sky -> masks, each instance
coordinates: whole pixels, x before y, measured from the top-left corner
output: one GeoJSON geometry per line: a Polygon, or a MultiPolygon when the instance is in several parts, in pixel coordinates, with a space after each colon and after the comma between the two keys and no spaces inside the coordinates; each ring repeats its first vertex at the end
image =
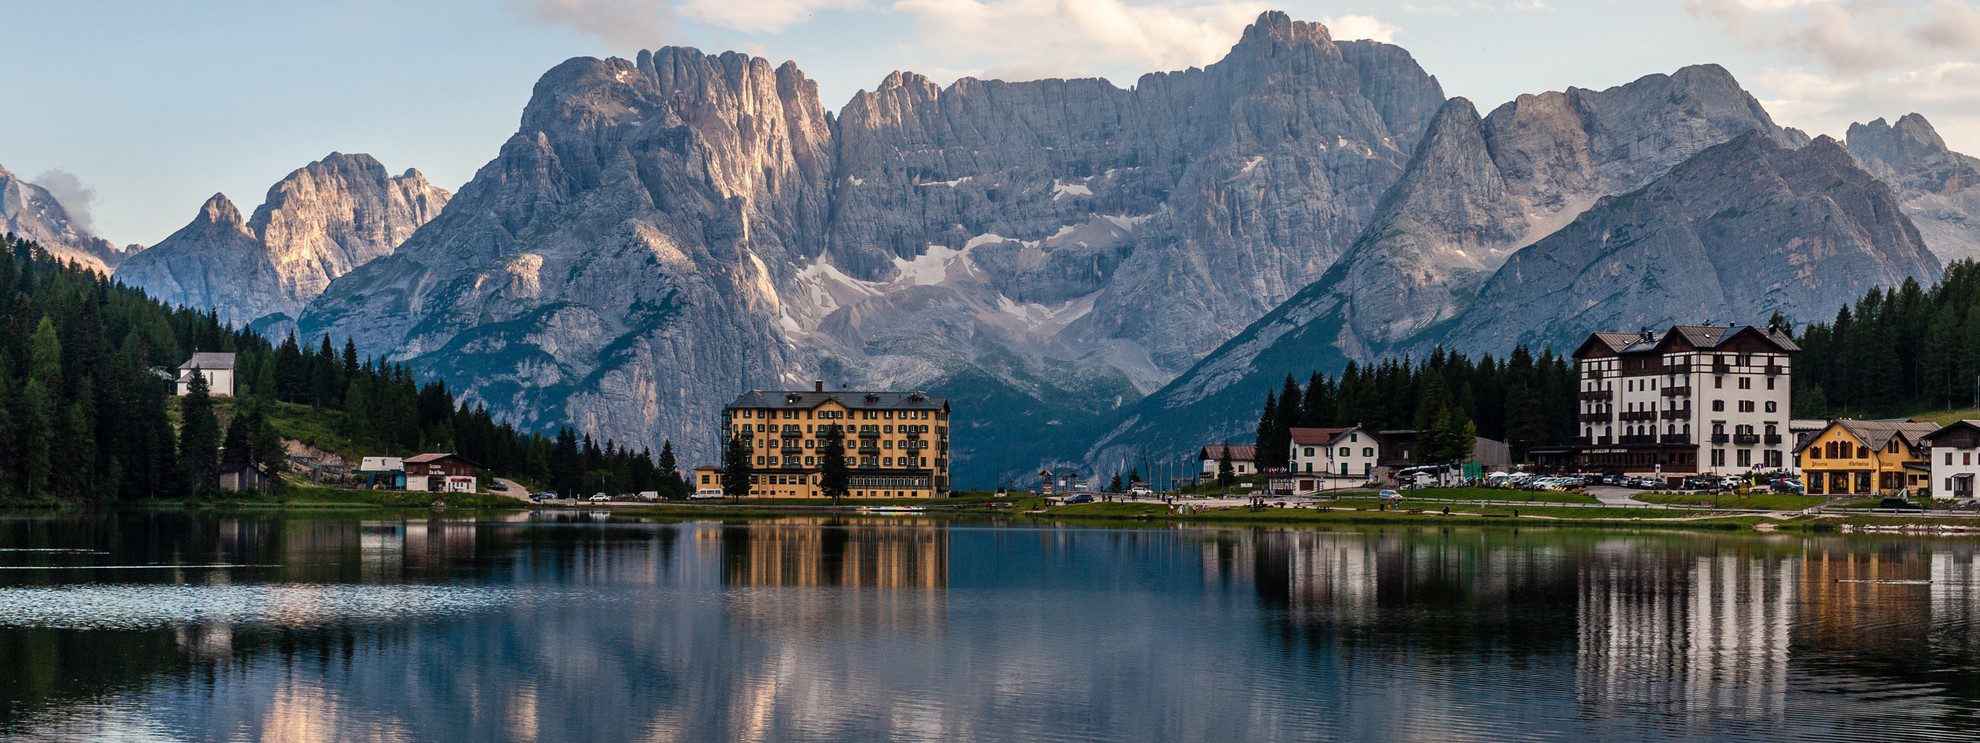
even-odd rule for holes
{"type": "Polygon", "coordinates": [[[1602,88],[1699,62],[1723,64],[1785,125],[1841,138],[1850,122],[1922,112],[1956,150],[1980,152],[1980,0],[1413,0],[1402,2],[1095,0],[345,0],[335,3],[198,0],[0,0],[0,85],[8,102],[0,123],[0,166],[45,186],[87,225],[115,243],[153,244],[185,224],[208,195],[224,192],[247,213],[280,177],[333,151],[372,153],[394,171],[416,166],[437,184],[456,190],[513,134],[536,77],[565,58],[633,55],[640,49],[676,45],[794,60],[817,82],[829,111],[897,69],[918,71],[945,83],[964,75],[1018,79],[1098,75],[1130,87],[1141,73],[1213,63],[1262,9],[1328,24],[1336,38],[1372,38],[1404,46],[1452,95],[1469,97],[1484,112],[1523,93],[1575,87],[1602,88]]]}

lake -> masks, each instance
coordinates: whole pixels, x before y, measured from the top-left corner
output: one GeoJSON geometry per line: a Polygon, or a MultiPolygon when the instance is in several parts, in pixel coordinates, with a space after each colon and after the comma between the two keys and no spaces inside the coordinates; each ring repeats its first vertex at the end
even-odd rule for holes
{"type": "Polygon", "coordinates": [[[0,517],[0,736],[28,740],[1056,740],[1291,740],[1972,739],[1980,733],[1980,541],[1509,529],[1268,530],[1086,528],[874,519],[683,523],[619,523],[584,514],[425,518],[287,514],[211,517],[151,513],[96,517],[0,517]]]}

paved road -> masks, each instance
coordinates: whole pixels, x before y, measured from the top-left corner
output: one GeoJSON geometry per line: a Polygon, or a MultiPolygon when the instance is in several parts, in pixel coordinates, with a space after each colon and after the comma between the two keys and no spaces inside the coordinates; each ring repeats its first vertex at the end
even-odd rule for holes
{"type": "Polygon", "coordinates": [[[1587,494],[1597,498],[1602,504],[1609,505],[1633,507],[1657,507],[1659,504],[1652,504],[1634,499],[1633,495],[1638,491],[1628,488],[1609,486],[1594,486],[1586,489],[1587,494]]]}
{"type": "Polygon", "coordinates": [[[505,478],[495,477],[493,481],[506,489],[493,490],[494,494],[505,495],[524,502],[529,502],[528,491],[519,483],[505,478]]]}

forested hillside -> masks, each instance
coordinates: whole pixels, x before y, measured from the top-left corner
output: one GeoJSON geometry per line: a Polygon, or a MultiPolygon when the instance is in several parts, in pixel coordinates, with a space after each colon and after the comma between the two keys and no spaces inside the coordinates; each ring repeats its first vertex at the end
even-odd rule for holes
{"type": "Polygon", "coordinates": [[[1919,411],[1974,407],[1980,387],[1980,264],[1962,260],[1948,266],[1941,281],[1928,289],[1911,280],[1891,290],[1871,290],[1852,306],[1841,309],[1832,321],[1810,324],[1798,338],[1803,350],[1796,362],[1794,415],[1801,418],[1902,416],[1919,411]]]}
{"type": "Polygon", "coordinates": [[[1379,430],[1418,429],[1425,461],[1455,461],[1469,455],[1472,435],[1508,441],[1518,458],[1530,447],[1565,442],[1573,435],[1575,385],[1570,361],[1546,351],[1536,357],[1522,346],[1500,361],[1488,354],[1476,360],[1440,349],[1423,361],[1389,360],[1368,367],[1351,363],[1338,378],[1313,372],[1304,388],[1290,374],[1279,391],[1268,393],[1259,417],[1257,438],[1261,467],[1284,467],[1288,456],[1291,428],[1359,425],[1379,430]]]}
{"type": "Polygon", "coordinates": [[[407,367],[361,359],[350,344],[336,350],[327,338],[305,348],[292,337],[278,346],[246,330],[222,325],[213,314],[169,307],[138,291],[56,259],[31,242],[0,235],[0,500],[106,503],[206,495],[212,488],[219,465],[226,462],[281,463],[277,409],[292,405],[326,413],[339,435],[369,454],[401,456],[421,451],[455,451],[501,475],[550,484],[560,490],[683,490],[670,452],[629,451],[562,430],[554,438],[496,422],[488,410],[459,403],[443,382],[418,380],[407,367]],[[240,397],[216,414],[214,402],[195,395],[176,402],[168,373],[195,351],[236,352],[240,397]]]}

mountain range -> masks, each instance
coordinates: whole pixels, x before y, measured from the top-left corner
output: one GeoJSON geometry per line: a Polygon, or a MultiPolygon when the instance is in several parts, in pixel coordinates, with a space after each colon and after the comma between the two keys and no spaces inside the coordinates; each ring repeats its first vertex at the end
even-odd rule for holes
{"type": "Polygon", "coordinates": [[[416,169],[394,177],[371,155],[333,153],[287,175],[269,189],[262,205],[247,220],[224,194],[212,195],[188,225],[116,268],[116,278],[163,301],[215,311],[224,323],[261,326],[277,332],[291,329],[304,304],[321,293],[330,281],[369,261],[387,255],[442,210],[452,194],[429,183],[416,169]]]}
{"type": "MultiPolygon", "coordinates": [[[[1864,287],[1936,279],[1943,260],[1980,256],[1975,159],[1950,151],[1921,116],[1851,126],[1844,143],[1780,127],[1725,69],[1703,64],[1609,88],[1525,94],[1482,117],[1393,44],[1334,40],[1323,26],[1265,12],[1219,62],[1144,76],[1128,89],[1098,79],[1013,82],[964,78],[946,86],[899,71],[829,114],[796,64],[674,47],[622,59],[572,58],[539,79],[516,134],[452,197],[412,172],[392,177],[370,157],[335,154],[285,177],[249,219],[217,195],[186,228],[148,250],[103,261],[128,284],[271,331],[352,338],[365,353],[414,364],[525,427],[566,425],[636,446],[671,440],[690,462],[714,459],[719,408],[743,389],[809,385],[925,389],[957,400],[956,479],[967,486],[1018,480],[1044,462],[1079,462],[1101,471],[1182,454],[1202,442],[1246,435],[1257,406],[1284,376],[1444,346],[1500,354],[1517,344],[1564,346],[1589,330],[1699,320],[1758,322],[1776,310],[1803,321],[1825,317],[1864,287]]],[[[44,215],[29,222],[59,235],[66,220],[44,215]]]]}

